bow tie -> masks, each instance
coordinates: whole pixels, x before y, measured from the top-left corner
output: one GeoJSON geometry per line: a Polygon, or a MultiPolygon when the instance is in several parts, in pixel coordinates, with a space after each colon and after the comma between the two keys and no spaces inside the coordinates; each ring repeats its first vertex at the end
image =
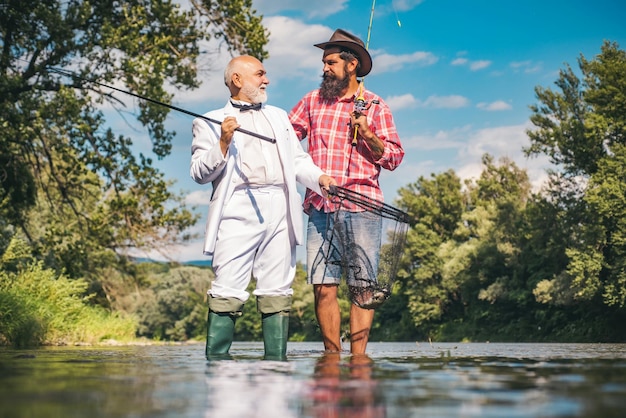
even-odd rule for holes
{"type": "Polygon", "coordinates": [[[251,110],[260,110],[262,107],[262,103],[258,103],[250,105],[242,104],[235,103],[231,101],[232,106],[239,109],[241,113],[242,112],[243,112],[251,110]]]}

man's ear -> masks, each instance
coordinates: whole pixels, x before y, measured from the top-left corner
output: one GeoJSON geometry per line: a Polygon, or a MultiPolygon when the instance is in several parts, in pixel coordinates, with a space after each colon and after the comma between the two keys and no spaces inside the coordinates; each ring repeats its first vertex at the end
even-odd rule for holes
{"type": "Polygon", "coordinates": [[[239,73],[234,73],[232,77],[232,84],[238,88],[241,88],[242,86],[242,79],[239,73]]]}
{"type": "Polygon", "coordinates": [[[356,73],[357,68],[358,64],[358,59],[354,58],[354,59],[348,62],[347,65],[347,69],[349,74],[356,73]]]}

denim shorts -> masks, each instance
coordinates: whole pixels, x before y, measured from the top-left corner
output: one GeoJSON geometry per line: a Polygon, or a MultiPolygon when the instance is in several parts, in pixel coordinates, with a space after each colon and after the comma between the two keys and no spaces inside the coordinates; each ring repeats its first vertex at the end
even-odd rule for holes
{"type": "Polygon", "coordinates": [[[344,276],[349,286],[366,287],[376,282],[381,244],[382,228],[382,217],[369,212],[349,212],[341,210],[330,213],[326,213],[313,209],[309,215],[307,231],[307,264],[308,282],[314,284],[339,284],[344,276]]]}

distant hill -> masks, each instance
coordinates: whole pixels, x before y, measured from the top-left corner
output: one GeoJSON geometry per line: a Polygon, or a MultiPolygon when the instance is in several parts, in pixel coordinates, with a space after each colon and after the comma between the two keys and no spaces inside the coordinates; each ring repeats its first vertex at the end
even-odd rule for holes
{"type": "MultiPolygon", "coordinates": [[[[181,265],[188,265],[200,267],[212,267],[212,261],[207,259],[205,260],[195,260],[180,262],[181,265]]],[[[149,258],[141,257],[132,258],[135,263],[166,263],[168,262],[155,260],[149,258]]]]}
{"type": "Polygon", "coordinates": [[[183,262],[180,264],[197,266],[202,267],[211,267],[212,265],[212,260],[192,260],[190,261],[183,262]]]}

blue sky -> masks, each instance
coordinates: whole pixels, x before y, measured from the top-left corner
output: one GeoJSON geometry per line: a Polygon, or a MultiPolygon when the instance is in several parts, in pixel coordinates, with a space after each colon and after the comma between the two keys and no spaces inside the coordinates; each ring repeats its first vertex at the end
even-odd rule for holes
{"type": "MultiPolygon", "coordinates": [[[[406,154],[401,167],[380,177],[387,203],[393,204],[399,188],[417,181],[419,177],[452,169],[463,178],[474,178],[481,172],[480,157],[487,152],[498,158],[508,157],[527,170],[534,185],[538,188],[545,177],[546,160],[542,158],[525,159],[521,149],[529,143],[525,131],[531,128],[529,105],[536,103],[534,87],[553,87],[559,71],[568,64],[577,71],[580,54],[590,59],[597,55],[604,40],[617,42],[622,50],[626,47],[626,0],[521,0],[515,2],[492,0],[377,0],[375,5],[368,47],[373,59],[373,70],[365,79],[365,87],[380,95],[390,105],[406,154]]],[[[372,0],[253,0],[253,8],[263,16],[263,23],[270,32],[269,57],[264,63],[270,80],[268,103],[290,110],[305,93],[319,86],[321,78],[321,51],[312,44],[327,41],[336,28],[343,28],[367,40],[372,0]]],[[[189,167],[192,117],[174,112],[168,120],[168,128],[176,131],[172,155],[156,164],[202,216],[195,232],[202,234],[211,186],[199,186],[189,178],[189,167]]],[[[223,83],[223,69],[230,56],[207,45],[214,52],[205,56],[201,63],[203,84],[197,91],[176,93],[174,105],[201,114],[224,105],[228,92],[223,83]]],[[[185,246],[166,250],[173,259],[181,261],[202,259],[200,240],[185,246]]],[[[148,153],[148,138],[141,128],[124,126],[120,121],[117,129],[133,136],[139,149],[148,153]]]]}

